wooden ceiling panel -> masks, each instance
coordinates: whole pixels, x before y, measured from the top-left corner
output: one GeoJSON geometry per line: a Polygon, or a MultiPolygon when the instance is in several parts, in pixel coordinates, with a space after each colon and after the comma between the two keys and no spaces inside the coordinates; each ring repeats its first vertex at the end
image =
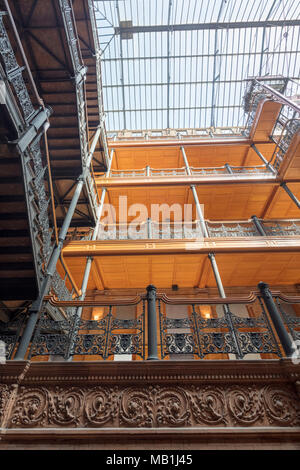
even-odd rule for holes
{"type": "MultiPolygon", "coordinates": [[[[144,148],[119,148],[115,151],[112,168],[121,170],[128,169],[139,169],[144,168],[148,165],[154,168],[177,168],[181,156],[179,147],[146,147],[144,148]]],[[[183,159],[181,162],[181,166],[183,166],[183,159]]]]}
{"type": "Polygon", "coordinates": [[[267,200],[272,191],[273,185],[263,184],[247,185],[221,185],[213,187],[204,185],[197,187],[197,192],[200,204],[203,204],[204,217],[211,220],[244,220],[249,218],[253,215],[257,215],[259,217],[263,210],[267,200]]]}
{"type": "MultiPolygon", "coordinates": [[[[100,256],[95,259],[99,268],[97,275],[93,270],[88,285],[89,290],[106,288],[107,289],[134,288],[145,289],[149,284],[153,284],[158,288],[171,288],[174,283],[180,287],[193,287],[197,285],[204,287],[216,287],[213,272],[205,254],[181,255],[163,255],[107,256],[100,256]],[[204,263],[207,268],[205,274],[203,270],[204,263]]],[[[241,253],[216,254],[216,259],[224,287],[231,287],[256,286],[261,280],[271,285],[300,283],[300,252],[284,252],[270,253],[241,253]]],[[[66,262],[69,267],[78,286],[81,285],[85,263],[84,258],[65,257],[66,262]]]]}
{"type": "MultiPolygon", "coordinates": [[[[235,166],[247,165],[251,166],[264,164],[248,143],[236,144],[220,144],[209,143],[211,144],[185,146],[185,151],[190,167],[212,167],[224,166],[225,163],[235,166]]],[[[132,169],[140,169],[144,168],[148,165],[153,168],[179,168],[185,166],[181,151],[179,146],[167,147],[141,147],[131,148],[125,147],[116,149],[113,161],[112,168],[121,170],[132,169]]],[[[272,142],[271,143],[257,144],[257,148],[268,161],[272,156],[275,146],[272,142]]]]}
{"type": "MultiPolygon", "coordinates": [[[[295,218],[299,217],[299,210],[282,188],[278,188],[274,197],[272,200],[274,189],[279,184],[267,183],[243,184],[211,185],[203,184],[197,186],[197,192],[200,203],[206,219],[219,221],[224,220],[247,220],[253,215],[266,218],[295,218]]],[[[118,199],[122,196],[128,198],[123,200],[122,204],[128,208],[135,204],[141,204],[145,205],[145,214],[155,219],[155,208],[150,206],[156,204],[160,205],[165,204],[171,206],[174,204],[180,204],[183,212],[184,204],[192,203],[195,217],[195,206],[191,190],[188,186],[184,186],[175,186],[159,187],[155,186],[139,187],[128,187],[124,188],[112,187],[108,188],[108,196],[105,200],[114,206],[116,213],[116,220],[119,221],[119,205],[122,200],[118,199]]],[[[288,185],[300,200],[300,183],[288,183],[288,185]]],[[[128,219],[129,222],[140,214],[132,211],[128,219]]],[[[165,219],[170,216],[166,212],[165,219]]],[[[171,221],[173,218],[173,212],[171,212],[171,221]]]]}
{"type": "MultiPolygon", "coordinates": [[[[279,187],[267,211],[266,210],[265,218],[273,219],[280,218],[299,218],[299,209],[286,192],[282,187],[279,187]]],[[[298,200],[300,200],[300,183],[287,183],[288,188],[291,190],[298,200]]]]}

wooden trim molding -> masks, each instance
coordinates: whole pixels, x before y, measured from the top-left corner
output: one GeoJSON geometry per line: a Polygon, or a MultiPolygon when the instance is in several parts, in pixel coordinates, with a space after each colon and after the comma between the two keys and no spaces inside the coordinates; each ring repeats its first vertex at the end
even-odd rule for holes
{"type": "Polygon", "coordinates": [[[298,236],[264,237],[259,236],[257,237],[225,237],[205,238],[197,240],[181,239],[159,240],[160,239],[138,240],[116,240],[80,241],[69,241],[62,250],[66,261],[68,257],[95,256],[99,256],[125,254],[142,254],[181,253],[200,253],[207,254],[211,252],[220,253],[277,252],[289,252],[298,251],[300,247],[300,239],[298,236]]]}

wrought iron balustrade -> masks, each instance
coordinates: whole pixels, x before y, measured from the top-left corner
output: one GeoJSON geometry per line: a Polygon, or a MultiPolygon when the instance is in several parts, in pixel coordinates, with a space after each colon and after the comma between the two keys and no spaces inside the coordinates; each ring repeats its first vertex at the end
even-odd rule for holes
{"type": "MultiPolygon", "coordinates": [[[[28,216],[35,262],[39,285],[43,277],[44,269],[48,261],[52,248],[51,243],[51,233],[48,214],[49,200],[45,188],[45,174],[47,167],[43,165],[43,160],[40,141],[41,137],[41,132],[33,140],[29,141],[20,158],[23,169],[25,196],[27,200],[28,216]]],[[[32,103],[31,97],[32,93],[29,86],[30,82],[26,65],[20,66],[16,59],[15,54],[8,35],[4,21],[7,16],[7,12],[0,12],[0,56],[2,60],[4,75],[0,77],[6,89],[8,96],[12,91],[14,95],[16,111],[15,116],[19,115],[19,121],[16,123],[19,139],[25,134],[34,119],[39,113],[41,109],[32,103]],[[27,80],[22,76],[27,74],[27,80]]],[[[47,109],[48,117],[50,114],[47,109]]]]}
{"type": "MultiPolygon", "coordinates": [[[[89,153],[89,133],[87,113],[86,88],[85,84],[86,72],[86,68],[83,61],[81,52],[72,3],[70,0],[59,0],[61,10],[64,22],[65,30],[69,46],[69,49],[72,60],[74,72],[74,79],[76,92],[77,110],[79,130],[80,145],[82,162],[83,168],[87,164],[89,153]]],[[[93,174],[89,173],[85,181],[86,188],[91,210],[96,221],[97,219],[97,210],[99,203],[98,194],[93,174]]],[[[106,160],[108,162],[108,151],[106,139],[106,135],[104,131],[104,118],[102,96],[99,91],[98,96],[100,101],[98,102],[99,112],[99,122],[101,126],[101,137],[103,142],[106,160]]],[[[97,81],[98,87],[102,84],[97,81]]]]}
{"type": "Polygon", "coordinates": [[[76,316],[64,321],[55,321],[43,314],[38,323],[29,353],[29,358],[37,356],[58,356],[64,359],[68,359],[73,356],[95,356],[104,360],[113,356],[126,355],[136,355],[145,360],[145,300],[141,300],[141,313],[135,318],[123,319],[113,314],[113,306],[108,306],[104,309],[108,312],[99,320],[86,320],[76,316]]]}
{"type": "Polygon", "coordinates": [[[276,90],[280,93],[284,93],[286,89],[287,83],[287,79],[280,77],[269,77],[264,80],[261,79],[257,80],[257,79],[248,80],[246,84],[246,88],[245,93],[243,99],[244,110],[248,115],[248,116],[243,134],[248,137],[250,134],[259,103],[263,100],[271,99],[270,100],[278,101],[278,96],[272,94],[272,90],[268,89],[264,86],[264,82],[268,83],[273,89],[275,92],[276,90]]]}
{"type": "MultiPolygon", "coordinates": [[[[51,113],[50,108],[46,108],[38,94],[23,50],[21,45],[20,56],[24,60],[24,65],[20,66],[17,61],[15,55],[5,23],[13,20],[8,12],[0,12],[0,56],[2,67],[0,63],[0,78],[3,82],[7,96],[14,96],[14,100],[9,100],[10,105],[9,112],[13,112],[13,105],[17,111],[13,114],[19,118],[15,124],[18,135],[17,143],[20,155],[20,163],[22,167],[24,185],[28,214],[28,219],[38,283],[41,286],[46,274],[47,265],[54,246],[49,220],[50,198],[48,194],[50,183],[47,179],[47,171],[51,170],[44,162],[41,147],[41,141],[43,134],[46,139],[46,132],[44,126],[51,113]],[[49,185],[46,191],[45,182],[49,185]]],[[[57,294],[63,293],[65,299],[72,300],[72,292],[69,292],[64,282],[56,272],[52,281],[52,287],[57,294]]],[[[20,46],[20,40],[14,24],[10,24],[10,29],[14,34],[14,39],[20,46]]],[[[11,145],[15,145],[14,141],[11,145]]]]}
{"type": "MultiPolygon", "coordinates": [[[[263,296],[252,293],[246,300],[228,298],[228,304],[225,299],[204,299],[200,297],[187,298],[179,297],[169,297],[161,293],[154,300],[157,331],[158,359],[163,360],[184,359],[188,360],[215,359],[259,359],[267,357],[272,358],[282,358],[285,354],[284,349],[278,340],[276,326],[263,296]]],[[[147,295],[142,294],[129,301],[120,300],[93,302],[88,306],[83,306],[83,316],[75,315],[60,321],[54,320],[44,310],[37,324],[26,359],[44,356],[51,360],[55,357],[59,360],[81,360],[82,356],[92,357],[92,360],[118,359],[123,355],[129,356],[133,360],[146,360],[150,350],[149,321],[150,300],[147,295]]],[[[300,298],[289,298],[277,293],[276,301],[282,316],[282,325],[295,341],[300,339],[300,298]]],[[[5,343],[7,359],[12,359],[26,320],[24,316],[9,324],[0,324],[0,340],[5,343]]],[[[77,309],[79,303],[69,302],[77,309]]]]}
{"type": "MultiPolygon", "coordinates": [[[[165,222],[161,223],[148,219],[147,221],[139,223],[123,224],[100,224],[97,240],[122,240],[167,239],[195,239],[203,237],[201,226],[199,221],[187,222],[165,222]]],[[[222,222],[208,221],[205,222],[209,237],[256,237],[263,236],[259,231],[253,220],[253,218],[245,221],[226,221],[222,222]]],[[[266,236],[300,236],[300,219],[286,220],[265,220],[257,219],[266,236]]],[[[91,236],[90,232],[73,232],[69,236],[69,240],[89,240],[91,236]]]]}
{"type": "Polygon", "coordinates": [[[158,304],[160,323],[161,359],[178,355],[191,355],[201,359],[208,357],[214,358],[219,354],[226,355],[228,359],[233,355],[241,359],[248,354],[273,354],[280,358],[282,354],[277,343],[262,301],[257,298],[255,310],[260,312],[254,316],[250,317],[244,305],[234,305],[235,310],[240,310],[239,314],[232,314],[230,304],[226,311],[223,305],[204,305],[198,306],[194,304],[176,306],[176,314],[168,311],[163,312],[163,302],[159,300],[158,304]]]}
{"type": "Polygon", "coordinates": [[[290,300],[286,300],[276,296],[276,303],[284,324],[287,330],[291,336],[294,342],[298,341],[300,346],[300,303],[299,299],[290,300]]]}
{"type": "Polygon", "coordinates": [[[271,100],[280,103],[281,107],[270,137],[276,145],[274,152],[269,162],[277,172],[281,165],[294,137],[300,130],[300,115],[299,98],[300,84],[292,80],[281,78],[274,78],[270,77],[268,80],[256,79],[248,82],[247,89],[244,98],[244,110],[249,113],[244,135],[249,136],[256,113],[259,102],[263,100],[271,100]]]}
{"type": "Polygon", "coordinates": [[[211,138],[219,138],[225,136],[236,137],[240,137],[244,128],[232,126],[233,127],[219,127],[197,128],[175,129],[151,129],[137,130],[115,131],[108,131],[107,136],[110,141],[128,141],[151,140],[156,141],[163,140],[195,140],[211,138]]]}

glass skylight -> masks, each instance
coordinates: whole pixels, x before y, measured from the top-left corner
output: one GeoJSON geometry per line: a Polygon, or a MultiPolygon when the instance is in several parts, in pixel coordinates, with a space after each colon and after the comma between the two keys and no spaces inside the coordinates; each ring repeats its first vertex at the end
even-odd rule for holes
{"type": "Polygon", "coordinates": [[[245,119],[242,104],[246,78],[256,76],[284,76],[298,80],[300,73],[300,0],[99,0],[94,3],[102,60],[104,106],[107,114],[106,123],[107,130],[168,129],[243,126],[245,119]]]}

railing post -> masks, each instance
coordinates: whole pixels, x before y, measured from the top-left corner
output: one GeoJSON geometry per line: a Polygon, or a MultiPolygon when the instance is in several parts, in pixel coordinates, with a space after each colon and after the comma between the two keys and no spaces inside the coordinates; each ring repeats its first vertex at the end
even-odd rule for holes
{"type": "Polygon", "coordinates": [[[157,339],[157,329],[156,306],[156,287],[150,284],[147,288],[148,323],[148,356],[147,360],[159,360],[158,356],[157,339]]]}
{"type": "Polygon", "coordinates": [[[150,167],[148,164],[146,167],[146,177],[149,177],[150,175],[150,167]]]}
{"type": "Polygon", "coordinates": [[[251,218],[257,230],[261,236],[267,236],[267,235],[261,223],[255,214],[251,218]]]}
{"type": "Polygon", "coordinates": [[[272,322],[274,326],[283,348],[285,353],[287,357],[291,357],[295,349],[292,346],[292,340],[285,327],[279,312],[275,303],[271,292],[267,283],[261,282],[258,285],[267,309],[269,313],[272,322]]]}

